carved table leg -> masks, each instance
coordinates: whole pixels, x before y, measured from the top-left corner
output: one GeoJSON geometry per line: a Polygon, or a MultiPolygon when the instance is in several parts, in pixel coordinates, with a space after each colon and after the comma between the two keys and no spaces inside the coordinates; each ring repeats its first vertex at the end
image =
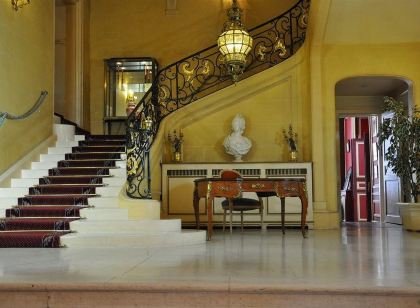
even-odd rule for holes
{"type": "Polygon", "coordinates": [[[307,236],[307,232],[305,227],[306,223],[307,210],[308,206],[308,202],[306,194],[305,188],[301,187],[302,188],[300,191],[300,198],[302,206],[301,221],[301,228],[303,237],[306,238],[307,236]]]}
{"type": "Polygon", "coordinates": [[[230,218],[230,234],[232,235],[233,230],[232,229],[232,225],[233,221],[232,223],[233,215],[233,208],[232,201],[233,203],[232,199],[229,198],[228,200],[229,204],[230,218]]]}
{"type": "Polygon", "coordinates": [[[200,199],[198,195],[198,190],[196,186],[193,193],[193,203],[194,211],[196,222],[196,226],[197,230],[200,230],[200,222],[199,205],[199,199],[200,199]]]}
{"type": "Polygon", "coordinates": [[[212,224],[213,208],[213,203],[214,199],[213,197],[209,197],[207,200],[207,215],[208,219],[207,236],[207,240],[210,241],[211,239],[213,228],[212,224]]]}
{"type": "Polygon", "coordinates": [[[281,198],[281,221],[282,233],[285,234],[285,197],[281,197],[280,200],[281,198]]]}

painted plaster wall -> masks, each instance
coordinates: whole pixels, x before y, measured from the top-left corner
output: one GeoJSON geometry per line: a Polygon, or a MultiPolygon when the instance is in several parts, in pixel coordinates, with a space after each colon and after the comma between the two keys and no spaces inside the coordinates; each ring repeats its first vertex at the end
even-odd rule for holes
{"type": "MultiPolygon", "coordinates": [[[[338,210],[338,175],[337,171],[338,147],[335,93],[335,86],[338,81],[348,77],[372,75],[387,76],[397,76],[409,79],[413,82],[413,100],[419,107],[420,103],[420,95],[418,89],[420,81],[420,42],[393,44],[379,42],[388,40],[392,36],[398,35],[398,28],[392,30],[397,33],[387,33],[391,30],[378,27],[374,19],[362,19],[366,22],[370,22],[369,26],[362,29],[375,29],[375,45],[369,39],[360,44],[360,38],[367,36],[348,35],[347,44],[341,44],[341,40],[334,44],[325,44],[326,40],[332,40],[326,35],[333,30],[339,33],[354,33],[358,28],[354,23],[354,18],[351,18],[351,22],[337,24],[334,20],[329,19],[333,5],[342,2],[337,0],[320,0],[311,2],[309,31],[307,39],[310,46],[311,122],[312,157],[314,177],[313,187],[314,193],[314,228],[335,228],[339,226],[340,216],[338,210]],[[351,43],[357,39],[359,43],[351,43]]],[[[365,2],[367,6],[364,16],[378,11],[374,3],[365,2]]],[[[411,31],[413,25],[403,23],[407,31],[411,31]]]]}
{"type": "Polygon", "coordinates": [[[299,160],[309,161],[311,157],[309,87],[309,65],[307,48],[305,44],[295,56],[277,66],[239,82],[236,86],[231,86],[215,93],[187,106],[165,118],[161,125],[158,135],[153,146],[151,154],[154,159],[152,169],[152,192],[153,198],[160,199],[160,161],[170,162],[170,146],[166,139],[168,133],[174,129],[182,129],[184,134],[184,162],[231,162],[234,158],[224,152],[223,140],[231,132],[231,120],[238,112],[246,118],[246,129],[244,135],[252,140],[253,146],[251,150],[243,159],[247,162],[277,162],[288,161],[288,151],[283,139],[281,131],[291,123],[298,136],[299,160]]]}
{"type": "Polygon", "coordinates": [[[52,134],[53,100],[54,33],[54,1],[33,1],[18,11],[13,10],[9,1],[0,1],[0,95],[0,111],[18,115],[22,114],[32,107],[42,90],[47,90],[49,94],[39,111],[26,120],[17,121],[7,120],[0,129],[0,174],[40,143],[52,134]]]}
{"type": "MultiPolygon", "coordinates": [[[[357,45],[345,46],[341,45],[329,46],[324,46],[323,51],[323,61],[322,74],[324,82],[322,86],[323,116],[324,125],[323,126],[324,144],[323,148],[325,161],[336,161],[336,122],[335,97],[334,88],[336,83],[342,79],[355,76],[375,75],[386,76],[397,76],[405,78],[413,82],[413,99],[419,107],[420,97],[418,89],[420,82],[420,49],[418,44],[414,43],[412,44],[382,45],[357,45]]],[[[337,194],[336,185],[332,185],[337,182],[337,164],[326,164],[324,169],[325,175],[325,196],[328,211],[337,211],[337,194]]]]}
{"type": "Polygon", "coordinates": [[[385,76],[398,76],[413,81],[413,100],[419,107],[420,97],[418,89],[420,82],[420,43],[409,43],[405,44],[367,45],[325,45],[317,50],[322,56],[318,58],[320,66],[320,77],[312,73],[311,83],[320,84],[320,89],[313,91],[311,99],[312,105],[312,110],[317,109],[322,110],[322,115],[312,113],[312,123],[317,122],[323,123],[313,128],[313,148],[315,196],[318,208],[318,219],[315,214],[316,227],[338,227],[339,220],[338,209],[337,184],[336,143],[336,128],[335,86],[338,81],[348,77],[372,75],[385,76]]]}
{"type": "MultiPolygon", "coordinates": [[[[230,5],[232,1],[220,0],[199,1],[195,0],[177,0],[177,11],[166,14],[166,1],[144,0],[125,0],[122,6],[120,0],[95,0],[90,3],[91,8],[90,23],[90,91],[91,132],[96,133],[103,133],[103,113],[104,59],[115,57],[127,57],[148,56],[157,58],[161,68],[205,48],[215,44],[218,36],[226,19],[226,10],[230,5]]],[[[292,6],[298,1],[294,0],[279,1],[275,0],[241,0],[240,5],[245,8],[245,18],[244,22],[249,29],[280,14],[292,6]]]]}

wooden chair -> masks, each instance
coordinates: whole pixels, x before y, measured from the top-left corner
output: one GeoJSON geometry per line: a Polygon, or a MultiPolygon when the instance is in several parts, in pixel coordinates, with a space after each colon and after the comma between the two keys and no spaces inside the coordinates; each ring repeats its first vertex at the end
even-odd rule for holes
{"type": "MultiPolygon", "coordinates": [[[[233,212],[240,212],[241,218],[241,229],[243,232],[243,212],[252,210],[259,209],[261,220],[261,229],[263,229],[263,203],[261,198],[257,200],[249,198],[239,197],[237,198],[226,198],[226,200],[222,201],[222,207],[224,211],[223,222],[223,231],[225,230],[226,218],[226,214],[228,210],[230,214],[230,231],[232,234],[232,222],[233,212]]],[[[242,175],[238,172],[234,170],[222,170],[220,174],[220,179],[235,179],[242,178],[242,175]]]]}

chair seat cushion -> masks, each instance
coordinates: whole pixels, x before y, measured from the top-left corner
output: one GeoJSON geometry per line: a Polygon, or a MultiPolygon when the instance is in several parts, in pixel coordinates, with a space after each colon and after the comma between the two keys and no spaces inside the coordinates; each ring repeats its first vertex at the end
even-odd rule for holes
{"type": "MultiPolygon", "coordinates": [[[[258,209],[260,208],[260,204],[259,200],[252,199],[248,198],[233,198],[232,201],[233,211],[244,211],[258,209]]],[[[225,211],[229,209],[229,204],[228,200],[225,199],[222,203],[222,207],[225,211]]]]}
{"type": "Polygon", "coordinates": [[[263,197],[268,197],[277,196],[276,192],[257,192],[257,194],[256,192],[257,196],[262,198],[263,197]]]}

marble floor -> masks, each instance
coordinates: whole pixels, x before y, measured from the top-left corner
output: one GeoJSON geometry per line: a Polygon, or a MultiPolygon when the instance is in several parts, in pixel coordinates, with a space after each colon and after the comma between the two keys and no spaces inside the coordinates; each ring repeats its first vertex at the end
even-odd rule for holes
{"type": "Polygon", "coordinates": [[[137,249],[133,248],[81,249],[70,248],[56,249],[0,249],[0,285],[11,284],[36,284],[59,285],[100,283],[104,284],[137,283],[164,286],[199,286],[208,287],[215,286],[229,288],[235,287],[254,288],[270,287],[341,288],[361,289],[366,288],[418,289],[420,285],[420,233],[405,232],[398,226],[381,226],[374,224],[348,225],[338,230],[310,230],[308,238],[303,239],[299,230],[287,230],[286,235],[282,235],[280,230],[269,230],[262,232],[258,230],[234,231],[233,235],[216,230],[211,242],[201,245],[167,248],[137,249]]]}

